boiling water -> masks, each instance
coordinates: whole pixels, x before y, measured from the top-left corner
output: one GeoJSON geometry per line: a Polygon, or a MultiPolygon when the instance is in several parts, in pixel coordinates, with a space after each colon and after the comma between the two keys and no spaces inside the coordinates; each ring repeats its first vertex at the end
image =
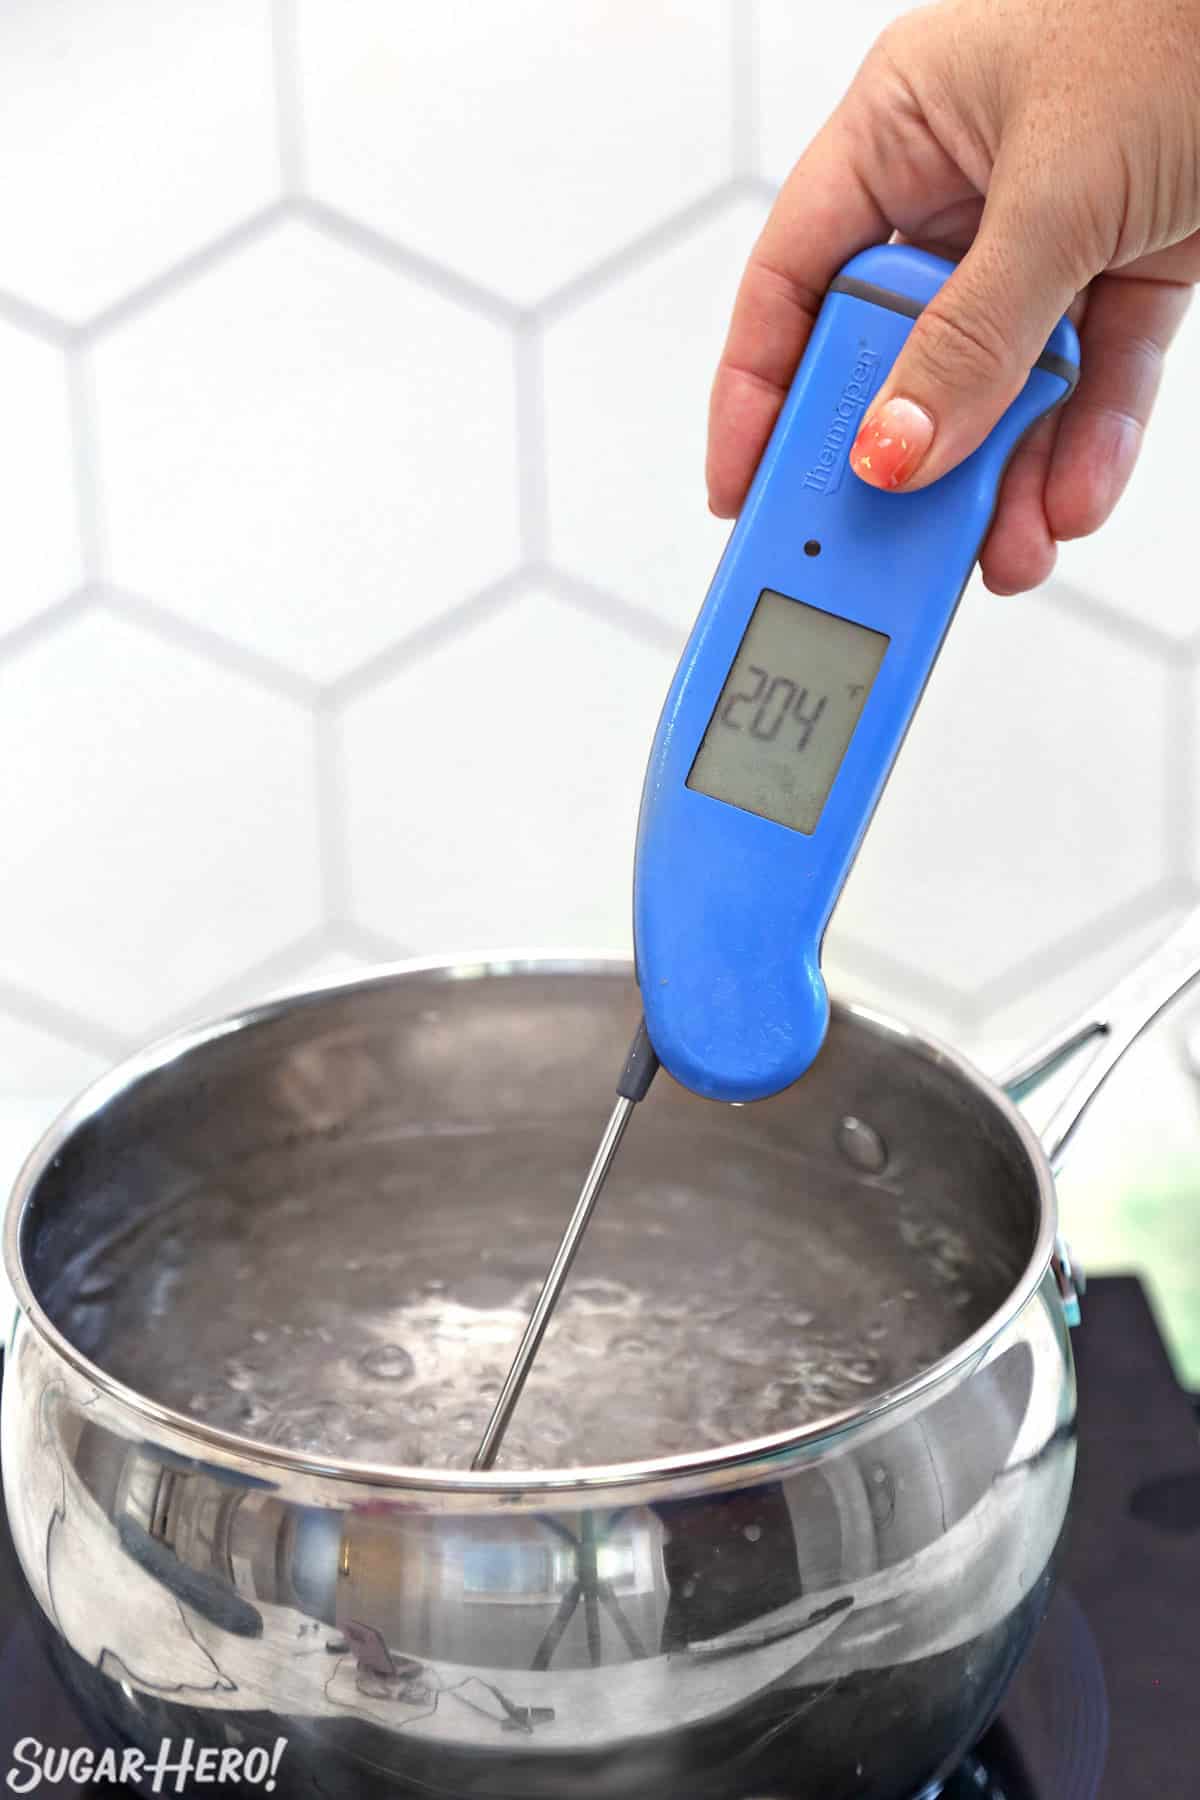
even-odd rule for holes
{"type": "MultiPolygon", "coordinates": [[[[469,1463],[593,1148],[577,1131],[539,1126],[343,1146],[320,1142],[239,1163],[220,1179],[187,1180],[73,1271],[61,1326],[128,1385],[206,1422],[293,1449],[346,1458],[464,1469],[469,1463]]],[[[506,1439],[500,1467],[566,1467],[692,1451],[794,1427],[867,1400],[939,1359],[999,1306],[1017,1271],[998,1245],[968,1244],[950,1222],[929,1218],[898,1183],[796,1158],[718,1128],[688,1137],[688,1169],[704,1169],[703,1183],[672,1180],[670,1145],[627,1140],[506,1439]]]]}

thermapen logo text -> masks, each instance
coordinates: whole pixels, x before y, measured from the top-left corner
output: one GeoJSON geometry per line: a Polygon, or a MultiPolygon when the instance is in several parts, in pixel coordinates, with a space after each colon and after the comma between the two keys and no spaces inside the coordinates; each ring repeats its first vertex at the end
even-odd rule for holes
{"type": "Polygon", "coordinates": [[[862,343],[850,378],[843,390],[815,461],[803,478],[802,487],[825,493],[835,492],[842,480],[850,449],[863,414],[877,383],[880,360],[879,354],[862,343]]]}
{"type": "Polygon", "coordinates": [[[198,1747],[190,1736],[179,1743],[163,1738],[154,1757],[131,1747],[96,1751],[83,1745],[72,1748],[48,1747],[36,1738],[27,1737],[16,1742],[6,1780],[8,1789],[21,1794],[70,1781],[75,1787],[101,1781],[117,1785],[140,1785],[154,1793],[185,1793],[191,1785],[244,1784],[271,1794],[288,1739],[276,1737],[272,1748],[198,1747]]]}

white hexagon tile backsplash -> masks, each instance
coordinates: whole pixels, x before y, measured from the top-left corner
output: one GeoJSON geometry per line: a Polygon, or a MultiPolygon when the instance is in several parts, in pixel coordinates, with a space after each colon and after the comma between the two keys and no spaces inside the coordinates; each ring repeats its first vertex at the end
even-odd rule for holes
{"type": "Polygon", "coordinates": [[[236,669],[180,647],[100,605],[85,608],[0,662],[0,765],[5,771],[4,813],[17,871],[4,890],[5,931],[0,935],[0,981],[29,988],[64,1011],[128,1035],[144,1034],[195,1003],[227,974],[254,967],[280,945],[304,937],[320,922],[322,902],[318,829],[312,797],[316,731],[307,707],[236,669]]]}
{"type": "Polygon", "coordinates": [[[1065,607],[1056,591],[1000,600],[975,581],[964,600],[836,915],[838,940],[936,977],[962,1000],[990,1005],[1003,1000],[1044,962],[1057,967],[1096,931],[1118,934],[1156,904],[1166,905],[1174,877],[1184,877],[1169,787],[1172,670],[1166,646],[1152,647],[1096,624],[1086,610],[1065,607]]]}
{"type": "Polygon", "coordinates": [[[44,342],[0,318],[0,495],[4,496],[0,534],[0,635],[34,618],[77,587],[82,577],[82,561],[75,482],[67,353],[56,344],[44,342]]]}
{"type": "Polygon", "coordinates": [[[562,945],[568,924],[576,943],[621,952],[628,940],[629,875],[645,752],[674,666],[670,652],[537,586],[522,591],[347,702],[341,719],[350,912],[357,921],[382,933],[395,928],[397,893],[405,894],[404,927],[409,944],[423,953],[462,947],[562,945]]]}
{"type": "Polygon", "coordinates": [[[699,220],[552,315],[545,329],[544,376],[549,558],[556,567],[661,617],[682,644],[730,529],[707,512],[701,478],[708,391],[742,266],[768,210],[765,198],[731,196],[699,220]]]}
{"type": "Polygon", "coordinates": [[[338,678],[510,570],[519,556],[512,332],[306,221],[284,220],[98,337],[92,350],[99,503],[107,545],[107,578],[321,686],[338,678]]]}
{"type": "Polygon", "coordinates": [[[297,0],[293,38],[307,190],[419,254],[512,301],[531,306],[728,182],[735,96],[729,80],[733,9],[720,0],[504,0],[502,4],[416,6],[388,0],[357,0],[347,7],[325,0],[297,0]]]}
{"type": "Polygon", "coordinates": [[[0,8],[0,265],[0,286],[59,319],[78,323],[94,318],[277,198],[280,176],[273,13],[269,0],[98,0],[13,0],[0,8]]]}
{"type": "MultiPolygon", "coordinates": [[[[0,935],[0,1094],[52,1103],[124,1048],[182,1018],[386,955],[505,944],[628,946],[630,853],[642,761],[667,678],[728,529],[707,514],[701,469],[708,384],[743,261],[775,189],[898,4],[869,0],[816,9],[791,0],[506,0],[446,7],[371,0],[8,0],[0,13],[0,813],[9,854],[0,935]]],[[[997,1061],[1077,1006],[1200,895],[1195,760],[1197,606],[1185,458],[1200,347],[1196,317],[1180,333],[1142,468],[1115,521],[1092,541],[1063,547],[1056,581],[1027,600],[998,600],[974,583],[829,937],[835,982],[997,1061]]]]}

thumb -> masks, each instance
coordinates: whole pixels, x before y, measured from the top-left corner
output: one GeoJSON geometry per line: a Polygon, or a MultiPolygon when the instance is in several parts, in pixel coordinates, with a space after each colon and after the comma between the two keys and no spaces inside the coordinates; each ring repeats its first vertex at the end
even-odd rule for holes
{"type": "Polygon", "coordinates": [[[866,482],[888,490],[923,488],[950,471],[981,444],[1024,385],[1060,318],[1094,274],[1084,253],[1073,253],[1062,237],[1063,208],[1058,212],[994,181],[974,243],[915,322],[905,346],[858,433],[850,455],[851,468],[866,482]]]}

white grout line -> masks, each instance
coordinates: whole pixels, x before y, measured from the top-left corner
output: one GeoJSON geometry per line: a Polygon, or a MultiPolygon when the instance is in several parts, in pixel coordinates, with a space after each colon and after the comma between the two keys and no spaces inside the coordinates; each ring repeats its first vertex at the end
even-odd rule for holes
{"type": "Polygon", "coordinates": [[[579,610],[600,618],[646,644],[679,655],[690,627],[673,624],[652,611],[561,569],[550,567],[545,578],[546,586],[560,599],[579,610]]]}
{"type": "Polygon", "coordinates": [[[289,217],[289,206],[281,201],[276,201],[258,210],[94,315],[78,329],[78,342],[92,343],[151,309],[237,254],[269,237],[289,217]]]}
{"type": "Polygon", "coordinates": [[[973,1024],[983,1026],[991,1015],[1023,998],[1042,981],[1053,979],[1160,917],[1165,917],[1182,903],[1179,884],[1161,876],[1141,893],[1094,918],[1080,922],[1071,932],[1040,947],[977,989],[972,999],[979,1010],[973,1024]]]}
{"type": "Polygon", "coordinates": [[[18,330],[60,348],[65,347],[73,340],[74,332],[72,325],[38,305],[9,290],[0,290],[0,318],[18,330]]]}
{"type": "Polygon", "coordinates": [[[1121,611],[1099,596],[1057,577],[1052,577],[1039,592],[1039,603],[1054,607],[1099,633],[1142,650],[1154,656],[1176,662],[1181,654],[1181,645],[1174,636],[1121,611]]]}
{"type": "Polygon", "coordinates": [[[1200,797],[1197,764],[1200,748],[1196,717],[1198,677],[1195,667],[1172,668],[1168,674],[1166,754],[1163,775],[1166,797],[1169,865],[1174,876],[1193,884],[1200,875],[1200,797]]]}
{"type": "Polygon", "coordinates": [[[760,102],[758,76],[759,30],[755,0],[728,0],[730,11],[730,51],[732,94],[731,145],[733,173],[738,176],[755,177],[760,173],[760,102]]]}
{"type": "Polygon", "coordinates": [[[106,560],[93,367],[89,352],[81,345],[67,351],[66,361],[74,485],[82,573],[85,582],[92,583],[103,578],[106,560]]]}
{"type": "Polygon", "coordinates": [[[728,211],[749,192],[749,184],[737,178],[730,178],[704,196],[665,218],[647,231],[560,286],[542,299],[532,311],[543,324],[550,324],[651,262],[657,257],[684,242],[728,211]]]}
{"type": "Polygon", "coordinates": [[[396,641],[321,690],[317,702],[321,709],[339,709],[368,693],[432,651],[447,644],[503,608],[533,582],[533,567],[522,564],[396,641]]]}
{"type": "Polygon", "coordinates": [[[132,1047],[134,1039],[125,1033],[113,1030],[99,1021],[49,999],[38,992],[7,980],[0,979],[0,1011],[82,1051],[108,1058],[122,1055],[132,1047]]]}
{"type": "Polygon", "coordinates": [[[514,333],[514,376],[516,396],[516,463],[517,467],[519,534],[522,554],[527,562],[540,563],[547,557],[549,539],[548,470],[544,392],[544,342],[538,323],[532,317],[521,320],[514,333]]]}
{"type": "Polygon", "coordinates": [[[115,585],[99,584],[93,594],[95,605],[136,625],[156,637],[217,664],[288,701],[304,706],[314,706],[319,690],[316,683],[279,664],[272,659],[209,628],[177,614],[163,604],[115,585]]]}
{"type": "Polygon", "coordinates": [[[308,196],[287,203],[288,215],[297,219],[393,273],[439,294],[444,300],[469,310],[504,328],[511,329],[523,315],[521,307],[452,269],[423,256],[324,201],[308,196]]]}
{"type": "Polygon", "coordinates": [[[95,598],[92,590],[86,587],[75,590],[0,636],[0,662],[11,661],[44,638],[52,636],[68,626],[94,606],[95,598]]]}
{"type": "Polygon", "coordinates": [[[318,925],[200,992],[194,1000],[157,1018],[146,1036],[147,1041],[167,1036],[183,1028],[218,1017],[237,1008],[254,1004],[287,985],[289,975],[301,970],[333,946],[329,932],[324,925],[318,925]]]}
{"type": "Polygon", "coordinates": [[[350,883],[347,820],[344,736],[341,715],[322,709],[314,717],[315,790],[322,903],[327,922],[344,916],[349,912],[350,883]]]}
{"type": "MultiPolygon", "coordinates": [[[[970,1018],[970,998],[948,983],[936,978],[888,953],[838,933],[837,938],[837,960],[841,966],[860,968],[865,976],[903,996],[911,996],[917,1003],[924,1002],[937,1009],[958,1028],[966,1029],[970,1018]]],[[[852,986],[852,979],[848,978],[847,987],[852,986]]]]}
{"type": "Polygon", "coordinates": [[[271,29],[277,139],[281,188],[286,199],[297,196],[305,191],[307,170],[295,0],[273,0],[271,29]]]}

